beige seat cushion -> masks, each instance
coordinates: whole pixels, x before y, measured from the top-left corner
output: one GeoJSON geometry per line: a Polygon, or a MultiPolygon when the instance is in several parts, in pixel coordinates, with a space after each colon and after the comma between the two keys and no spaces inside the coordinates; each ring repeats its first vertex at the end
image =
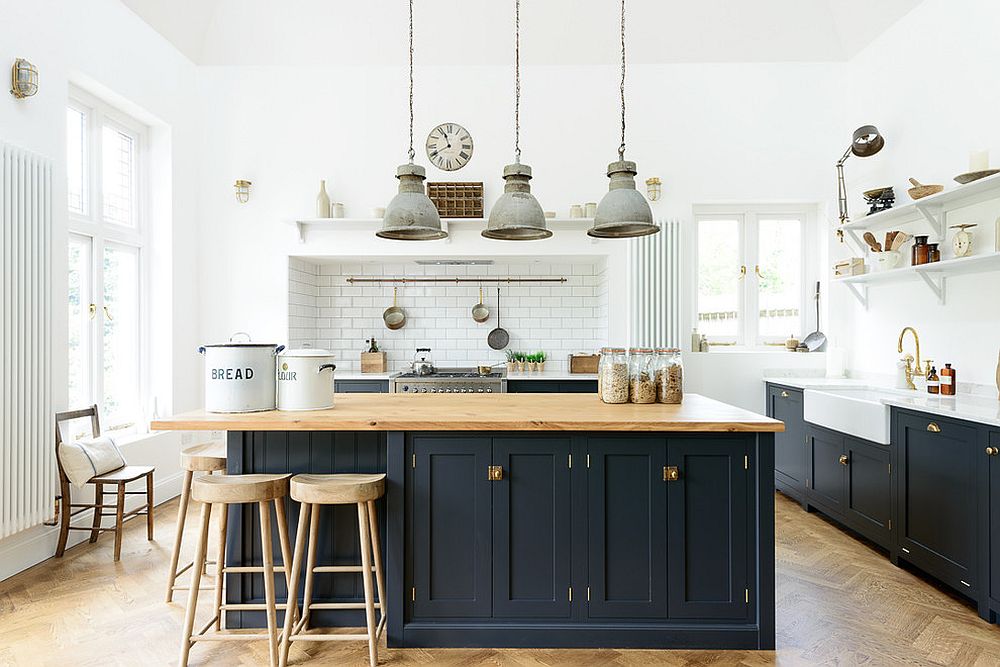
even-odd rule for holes
{"type": "Polygon", "coordinates": [[[104,435],[94,438],[89,438],[67,443],[61,443],[59,449],[59,458],[67,477],[74,486],[81,488],[92,478],[119,469],[127,464],[118,447],[110,436],[104,435]]]}

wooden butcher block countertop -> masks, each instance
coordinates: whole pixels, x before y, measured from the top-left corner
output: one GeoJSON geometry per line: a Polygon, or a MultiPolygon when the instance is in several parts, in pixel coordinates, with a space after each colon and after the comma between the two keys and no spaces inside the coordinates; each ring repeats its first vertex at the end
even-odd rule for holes
{"type": "Polygon", "coordinates": [[[513,394],[434,395],[352,393],[336,395],[335,407],[327,410],[296,412],[273,411],[236,414],[224,414],[196,411],[156,420],[150,425],[153,430],[306,431],[616,431],[645,432],[780,432],[785,429],[782,422],[695,394],[686,394],[681,405],[647,404],[604,405],[595,394],[513,394]]]}

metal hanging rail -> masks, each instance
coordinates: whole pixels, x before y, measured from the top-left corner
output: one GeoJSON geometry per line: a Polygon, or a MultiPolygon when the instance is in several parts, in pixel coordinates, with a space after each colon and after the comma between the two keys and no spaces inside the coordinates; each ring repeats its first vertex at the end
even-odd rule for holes
{"type": "Polygon", "coordinates": [[[566,283],[568,278],[562,277],[483,277],[479,278],[471,277],[347,277],[346,282],[350,284],[359,283],[391,283],[406,284],[429,283],[447,283],[460,284],[464,283],[483,284],[552,283],[566,283]]]}

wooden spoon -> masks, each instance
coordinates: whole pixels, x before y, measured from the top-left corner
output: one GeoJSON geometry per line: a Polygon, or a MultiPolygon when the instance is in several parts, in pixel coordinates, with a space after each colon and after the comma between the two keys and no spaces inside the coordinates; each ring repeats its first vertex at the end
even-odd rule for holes
{"type": "Polygon", "coordinates": [[[884,245],[884,250],[891,250],[893,241],[898,233],[897,231],[890,231],[886,233],[884,245]]]}
{"type": "Polygon", "coordinates": [[[904,232],[899,231],[894,238],[890,249],[895,251],[900,249],[911,237],[904,232]]]}
{"type": "Polygon", "coordinates": [[[874,252],[881,252],[882,248],[877,240],[871,232],[865,232],[863,236],[865,241],[874,252]]]}

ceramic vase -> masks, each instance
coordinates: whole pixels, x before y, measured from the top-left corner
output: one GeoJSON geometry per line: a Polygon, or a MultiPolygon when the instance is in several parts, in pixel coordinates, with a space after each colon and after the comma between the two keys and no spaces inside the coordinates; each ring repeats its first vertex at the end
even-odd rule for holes
{"type": "Polygon", "coordinates": [[[331,217],[330,199],[326,189],[325,180],[321,180],[319,193],[316,199],[316,218],[327,218],[331,217]]]}

